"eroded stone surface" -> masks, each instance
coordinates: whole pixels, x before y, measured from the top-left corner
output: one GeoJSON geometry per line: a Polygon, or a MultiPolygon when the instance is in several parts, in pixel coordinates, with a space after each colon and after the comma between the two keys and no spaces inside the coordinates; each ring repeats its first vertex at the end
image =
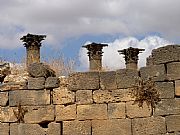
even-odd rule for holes
{"type": "Polygon", "coordinates": [[[126,117],[125,112],[125,103],[121,102],[119,103],[109,103],[108,106],[108,117],[112,119],[119,118],[125,118],[126,117]]]}
{"type": "Polygon", "coordinates": [[[170,132],[180,132],[180,115],[169,115],[171,116],[166,116],[165,118],[167,126],[167,131],[170,132]]]}
{"type": "Polygon", "coordinates": [[[6,106],[8,101],[8,92],[0,92],[0,106],[6,106]]]}
{"type": "Polygon", "coordinates": [[[9,135],[9,124],[7,123],[0,123],[0,134],[3,135],[9,135]]]}
{"type": "Polygon", "coordinates": [[[75,102],[75,93],[71,91],[66,88],[62,87],[62,89],[60,86],[59,88],[53,89],[53,104],[71,104],[75,102]]]}
{"type": "Polygon", "coordinates": [[[77,119],[81,120],[96,119],[107,119],[107,105],[105,104],[93,104],[91,105],[78,105],[77,108],[77,119]]]}
{"type": "Polygon", "coordinates": [[[175,94],[176,96],[180,96],[180,80],[176,80],[178,81],[175,81],[175,94]]]}
{"type": "Polygon", "coordinates": [[[88,104],[93,103],[92,94],[92,90],[80,90],[76,91],[76,103],[79,104],[88,104]]]}
{"type": "Polygon", "coordinates": [[[91,121],[64,121],[63,124],[63,135],[91,135],[91,121]]]}
{"type": "Polygon", "coordinates": [[[167,66],[167,74],[168,80],[176,80],[180,79],[180,62],[171,62],[173,63],[168,63],[167,66]]]}
{"type": "Polygon", "coordinates": [[[76,119],[76,105],[74,104],[72,105],[65,106],[63,105],[56,105],[56,121],[72,120],[76,119]]]}
{"type": "Polygon", "coordinates": [[[129,119],[113,119],[111,120],[92,120],[92,134],[95,135],[121,135],[119,134],[124,135],[132,135],[131,132],[131,120],[129,119]]]}
{"type": "Polygon", "coordinates": [[[165,118],[161,117],[149,117],[147,118],[141,118],[133,119],[132,121],[133,131],[133,135],[155,135],[164,134],[166,133],[165,118]]]}
{"type": "Polygon", "coordinates": [[[9,105],[12,106],[18,106],[19,104],[24,105],[46,105],[50,104],[50,91],[48,90],[37,90],[39,91],[31,90],[22,90],[20,91],[10,91],[9,94],[9,105]]]}
{"type": "Polygon", "coordinates": [[[75,73],[70,75],[69,78],[69,83],[68,88],[73,91],[80,90],[90,90],[99,89],[99,76],[98,72],[86,72],[82,73],[75,73]]]}

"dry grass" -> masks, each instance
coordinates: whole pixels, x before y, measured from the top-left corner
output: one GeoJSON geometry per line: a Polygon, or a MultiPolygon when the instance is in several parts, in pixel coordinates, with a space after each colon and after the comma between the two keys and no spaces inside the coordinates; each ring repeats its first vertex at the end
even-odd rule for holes
{"type": "Polygon", "coordinates": [[[71,59],[68,59],[66,58],[62,55],[58,56],[60,57],[54,58],[49,58],[49,59],[45,61],[45,64],[49,65],[51,69],[53,69],[56,73],[56,75],[57,77],[62,76],[66,76],[74,72],[76,63],[75,60],[71,59]]]}
{"type": "Polygon", "coordinates": [[[156,89],[154,81],[153,81],[149,78],[148,80],[144,80],[140,78],[138,78],[137,82],[138,82],[136,86],[134,86],[131,90],[131,94],[133,98],[135,98],[134,104],[138,103],[138,106],[141,107],[142,107],[144,102],[149,106],[150,106],[155,109],[155,105],[160,101],[159,95],[160,97],[160,95],[157,89],[156,89]]]}

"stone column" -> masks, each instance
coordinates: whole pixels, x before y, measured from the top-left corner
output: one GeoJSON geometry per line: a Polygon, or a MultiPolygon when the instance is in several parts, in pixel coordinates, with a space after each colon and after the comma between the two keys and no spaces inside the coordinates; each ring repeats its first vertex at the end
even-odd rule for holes
{"type": "Polygon", "coordinates": [[[88,53],[89,59],[89,63],[90,61],[89,69],[92,71],[100,71],[102,68],[102,58],[103,50],[102,52],[103,47],[108,46],[107,44],[94,43],[90,43],[92,44],[89,44],[85,46],[82,47],[88,48],[87,49],[88,51],[87,55],[88,53]]]}
{"type": "Polygon", "coordinates": [[[133,69],[137,70],[138,68],[137,64],[138,66],[138,54],[142,52],[143,51],[145,51],[145,49],[141,49],[129,47],[128,49],[118,50],[119,53],[124,55],[126,67],[128,69],[133,69]]]}
{"type": "Polygon", "coordinates": [[[37,62],[39,63],[40,61],[40,53],[41,41],[45,39],[43,38],[46,38],[46,35],[39,35],[27,34],[27,35],[22,37],[20,40],[22,40],[23,43],[24,41],[24,45],[26,48],[27,56],[26,60],[26,64],[27,68],[30,64],[37,62]]]}

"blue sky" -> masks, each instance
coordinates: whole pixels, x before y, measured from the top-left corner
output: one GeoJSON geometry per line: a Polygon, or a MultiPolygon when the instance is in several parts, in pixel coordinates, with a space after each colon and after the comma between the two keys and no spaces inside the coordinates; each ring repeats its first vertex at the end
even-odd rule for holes
{"type": "MultiPolygon", "coordinates": [[[[155,48],[171,43],[180,43],[179,34],[180,36],[180,1],[178,0],[104,0],[51,0],[51,2],[48,0],[0,0],[0,57],[7,60],[19,62],[26,54],[23,44],[19,39],[19,38],[28,33],[37,34],[46,34],[47,38],[43,43],[41,50],[41,54],[42,58],[51,57],[56,57],[58,53],[63,53],[66,58],[77,58],[77,60],[81,62],[80,64],[86,63],[82,58],[85,54],[82,55],[81,46],[88,42],[102,42],[109,43],[111,47],[108,48],[117,48],[112,46],[118,46],[119,49],[130,46],[130,40],[133,40],[135,47],[147,48],[148,52],[155,48]]],[[[105,58],[114,52],[106,51],[106,55],[105,58]]],[[[151,53],[147,52],[146,57],[151,53]]]]}

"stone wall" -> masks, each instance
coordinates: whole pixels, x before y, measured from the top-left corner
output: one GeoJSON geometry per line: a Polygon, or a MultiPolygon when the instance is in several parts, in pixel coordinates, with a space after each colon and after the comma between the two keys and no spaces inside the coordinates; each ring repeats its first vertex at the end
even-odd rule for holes
{"type": "Polygon", "coordinates": [[[20,84],[16,84],[9,82],[0,87],[0,135],[180,135],[180,46],[165,46],[152,51],[152,55],[148,58],[146,67],[142,67],[139,71],[127,69],[120,69],[116,71],[98,72],[79,72],[71,74],[68,78],[58,78],[54,77],[44,78],[29,78],[27,83],[20,84]],[[133,104],[135,99],[131,97],[130,92],[131,88],[135,86],[137,82],[136,80],[139,76],[144,79],[151,78],[155,81],[155,85],[160,95],[161,101],[157,104],[155,109],[148,107],[146,103],[143,104],[143,107],[139,107],[138,104],[133,104]]]}

